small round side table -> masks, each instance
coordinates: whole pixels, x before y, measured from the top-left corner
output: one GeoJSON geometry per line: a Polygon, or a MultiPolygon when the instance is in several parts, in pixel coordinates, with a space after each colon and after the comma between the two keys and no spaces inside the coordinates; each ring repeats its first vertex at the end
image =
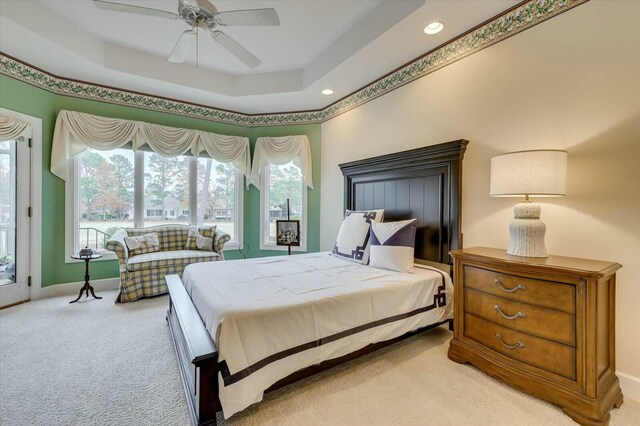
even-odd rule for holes
{"type": "Polygon", "coordinates": [[[90,256],[84,256],[72,255],[71,258],[78,260],[84,260],[86,265],[85,270],[85,281],[84,285],[80,290],[79,296],[74,300],[68,303],[74,303],[78,301],[82,297],[82,293],[86,291],[86,297],[89,298],[89,291],[95,299],[103,299],[95,295],[93,287],[90,285],[89,266],[89,261],[98,259],[103,256],[99,254],[94,254],[90,256]]]}

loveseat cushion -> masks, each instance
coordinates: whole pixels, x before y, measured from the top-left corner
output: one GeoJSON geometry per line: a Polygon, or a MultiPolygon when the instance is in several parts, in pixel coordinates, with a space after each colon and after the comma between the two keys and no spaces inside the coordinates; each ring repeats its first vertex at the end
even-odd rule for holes
{"type": "Polygon", "coordinates": [[[157,232],[160,245],[160,251],[169,251],[182,250],[185,245],[188,233],[189,227],[185,225],[179,225],[176,224],[172,225],[160,225],[143,228],[127,228],[128,237],[143,235],[152,232],[157,232]]]}
{"type": "Polygon", "coordinates": [[[193,263],[219,260],[220,255],[217,252],[192,250],[178,250],[176,251],[166,251],[143,254],[129,258],[127,264],[127,271],[132,272],[142,270],[148,270],[161,267],[174,266],[184,266],[193,263]]]}

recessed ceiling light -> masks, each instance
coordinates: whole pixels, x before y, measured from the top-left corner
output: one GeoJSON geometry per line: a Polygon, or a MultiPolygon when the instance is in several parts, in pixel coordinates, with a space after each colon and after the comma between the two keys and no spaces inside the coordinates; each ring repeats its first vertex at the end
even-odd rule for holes
{"type": "Polygon", "coordinates": [[[430,35],[436,34],[442,31],[443,27],[444,27],[442,23],[438,22],[432,22],[424,28],[424,33],[430,35]]]}
{"type": "Polygon", "coordinates": [[[334,91],[330,89],[323,89],[321,93],[325,95],[330,95],[334,93],[334,91]]]}

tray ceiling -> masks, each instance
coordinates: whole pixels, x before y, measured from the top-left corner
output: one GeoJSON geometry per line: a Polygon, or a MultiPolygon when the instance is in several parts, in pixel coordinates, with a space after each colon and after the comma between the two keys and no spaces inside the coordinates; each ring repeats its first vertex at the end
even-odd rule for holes
{"type": "MultiPolygon", "coordinates": [[[[213,0],[220,11],[235,9],[273,7],[279,13],[281,25],[277,27],[229,27],[224,30],[244,45],[264,62],[258,68],[249,69],[205,36],[199,40],[199,64],[195,67],[195,54],[184,64],[170,64],[166,59],[181,32],[188,28],[184,22],[137,16],[97,9],[90,0],[3,0],[0,4],[0,50],[58,75],[247,113],[259,113],[319,109],[356,90],[403,64],[509,8],[519,2],[510,0],[489,0],[429,1],[421,0],[383,1],[377,0],[247,1],[213,0]],[[436,20],[444,22],[445,30],[434,36],[426,36],[422,31],[425,25],[436,20]],[[325,87],[335,90],[331,97],[320,94],[325,87]]],[[[176,11],[178,0],[116,0],[124,3],[172,11],[176,11]]]]}

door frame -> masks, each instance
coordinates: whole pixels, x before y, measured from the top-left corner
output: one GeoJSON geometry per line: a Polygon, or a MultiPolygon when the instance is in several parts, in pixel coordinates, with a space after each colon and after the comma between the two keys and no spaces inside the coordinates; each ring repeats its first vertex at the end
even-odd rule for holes
{"type": "Polygon", "coordinates": [[[10,149],[2,151],[4,155],[8,154],[11,158],[9,163],[12,185],[9,196],[13,199],[13,207],[9,215],[11,224],[7,229],[7,249],[13,246],[13,250],[8,251],[14,256],[14,282],[3,284],[0,288],[1,296],[0,307],[7,307],[22,303],[29,298],[30,262],[30,214],[29,216],[31,179],[30,170],[30,155],[29,138],[20,137],[11,142],[10,149]]]}
{"type": "Polygon", "coordinates": [[[30,178],[31,188],[30,201],[31,211],[30,230],[29,253],[29,267],[31,279],[31,287],[27,288],[27,300],[41,298],[43,295],[41,284],[41,260],[42,252],[41,248],[42,228],[42,141],[42,119],[0,107],[0,115],[20,120],[31,124],[32,128],[31,147],[30,178]]]}

